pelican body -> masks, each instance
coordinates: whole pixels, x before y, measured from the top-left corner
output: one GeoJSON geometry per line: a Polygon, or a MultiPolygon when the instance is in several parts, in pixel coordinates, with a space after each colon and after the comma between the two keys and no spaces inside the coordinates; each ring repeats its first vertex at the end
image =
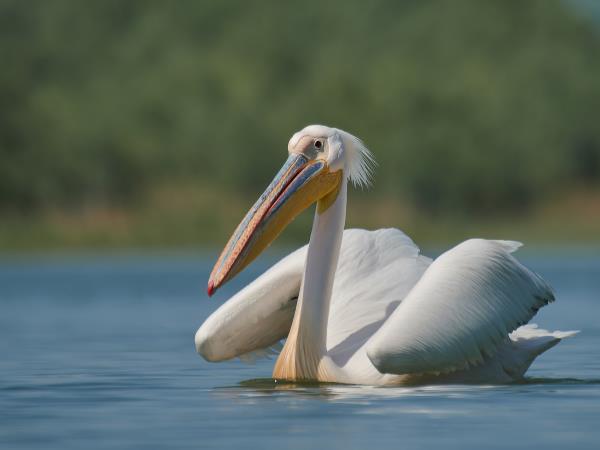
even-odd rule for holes
{"type": "Polygon", "coordinates": [[[316,203],[316,207],[309,244],[288,255],[222,305],[202,324],[195,336],[196,349],[207,361],[221,361],[237,357],[247,359],[279,351],[272,378],[293,381],[312,381],[376,385],[390,385],[422,383],[505,383],[521,379],[536,357],[575,332],[547,331],[528,323],[540,308],[555,300],[552,291],[542,278],[518,262],[512,254],[522,245],[512,241],[472,239],[457,245],[433,261],[423,255],[409,237],[397,229],[365,230],[344,230],[349,182],[364,186],[369,184],[374,165],[372,154],[359,139],[344,131],[320,125],[311,125],[293,135],[288,144],[288,159],[274,179],[237,227],[218,259],[208,281],[209,295],[251,263],[301,211],[316,203]]]}

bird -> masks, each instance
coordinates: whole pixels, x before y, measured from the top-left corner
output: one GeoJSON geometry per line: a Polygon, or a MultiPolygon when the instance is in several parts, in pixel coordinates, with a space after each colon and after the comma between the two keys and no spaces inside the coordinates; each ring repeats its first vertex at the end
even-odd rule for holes
{"type": "Polygon", "coordinates": [[[528,323],[538,310],[555,299],[552,289],[542,278],[519,262],[514,255],[521,243],[503,240],[470,239],[457,245],[433,260],[425,256],[408,236],[396,228],[373,230],[345,229],[348,184],[365,187],[371,183],[376,165],[373,155],[360,139],[343,130],[323,125],[309,125],[292,136],[288,144],[288,158],[271,183],[238,225],[219,257],[209,277],[207,291],[209,296],[239,273],[273,242],[285,227],[302,211],[316,203],[309,243],[285,257],[225,302],[202,323],[195,336],[196,351],[207,361],[215,362],[237,358],[248,360],[263,356],[277,355],[272,375],[275,380],[294,382],[320,382],[365,385],[403,385],[449,383],[509,383],[521,380],[535,358],[578,331],[548,331],[528,323]]]}

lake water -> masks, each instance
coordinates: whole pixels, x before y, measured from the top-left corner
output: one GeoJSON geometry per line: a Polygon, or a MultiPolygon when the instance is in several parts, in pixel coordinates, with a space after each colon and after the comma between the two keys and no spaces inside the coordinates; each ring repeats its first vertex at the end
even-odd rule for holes
{"type": "Polygon", "coordinates": [[[217,448],[364,449],[382,447],[414,449],[440,447],[448,449],[483,448],[600,449],[600,255],[548,252],[521,256],[522,260],[545,277],[554,287],[559,301],[543,309],[533,321],[549,329],[580,329],[582,333],[544,354],[530,369],[528,383],[500,386],[445,386],[406,388],[385,388],[329,385],[317,386],[274,385],[269,379],[273,361],[268,359],[249,366],[239,361],[208,363],[195,354],[193,338],[198,325],[226,298],[260,272],[266,261],[252,266],[210,300],[205,296],[205,285],[212,260],[198,256],[180,255],[153,255],[4,258],[0,259],[0,449],[27,449],[138,448],[142,449],[217,448]]]}

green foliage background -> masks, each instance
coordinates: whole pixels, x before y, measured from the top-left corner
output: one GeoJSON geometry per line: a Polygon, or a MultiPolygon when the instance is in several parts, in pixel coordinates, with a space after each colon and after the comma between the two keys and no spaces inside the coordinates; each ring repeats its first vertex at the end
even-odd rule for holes
{"type": "MultiPolygon", "coordinates": [[[[373,151],[379,163],[373,192],[355,194],[357,199],[383,198],[390,203],[410,205],[419,217],[459,217],[470,220],[501,216],[507,221],[571,192],[597,192],[600,182],[600,37],[598,28],[569,2],[554,0],[493,0],[313,1],[150,1],[0,0],[0,217],[13,227],[0,228],[0,245],[9,246],[15,229],[24,243],[33,223],[44,222],[49,213],[77,214],[91,208],[116,208],[134,216],[140,208],[156,212],[143,220],[158,220],[161,206],[152,194],[165,187],[174,203],[191,189],[219,203],[224,191],[229,199],[238,199],[233,212],[212,219],[208,210],[198,211],[190,228],[198,226],[193,242],[227,234],[236,223],[229,223],[268,182],[284,159],[289,135],[311,122],[341,127],[361,137],[373,151]]],[[[196,203],[182,203],[181,210],[193,208],[196,203]]]]}

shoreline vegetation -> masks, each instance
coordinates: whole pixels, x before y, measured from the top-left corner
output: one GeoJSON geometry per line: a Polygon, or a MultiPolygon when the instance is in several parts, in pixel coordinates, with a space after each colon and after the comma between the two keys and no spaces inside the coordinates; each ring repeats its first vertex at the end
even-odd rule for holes
{"type": "MultiPolygon", "coordinates": [[[[33,216],[3,215],[0,219],[0,253],[27,253],[44,251],[145,250],[213,250],[221,247],[255,199],[211,188],[189,187],[162,187],[134,207],[92,206],[75,211],[51,210],[41,212],[33,216]]],[[[558,247],[597,248],[600,244],[600,190],[580,189],[548,201],[528,211],[495,217],[442,214],[429,215],[412,208],[409,202],[378,195],[374,192],[353,192],[350,197],[346,227],[371,229],[394,227],[403,230],[422,248],[444,248],[471,237],[518,240],[530,248],[558,247]]],[[[274,244],[274,248],[291,248],[307,242],[314,208],[310,208],[297,218],[274,244]]]]}
{"type": "MultiPolygon", "coordinates": [[[[359,0],[305,1],[301,7],[282,1],[163,2],[5,0],[0,3],[0,51],[5,70],[0,71],[0,252],[95,249],[220,248],[284,161],[289,136],[312,122],[339,127],[361,138],[378,161],[372,190],[351,190],[346,227],[400,227],[423,248],[447,246],[470,237],[512,239],[536,246],[600,243],[600,16],[583,0],[456,0],[448,3],[432,0],[359,0]]],[[[273,244],[281,248],[307,242],[312,214],[306,212],[273,244]]]]}

